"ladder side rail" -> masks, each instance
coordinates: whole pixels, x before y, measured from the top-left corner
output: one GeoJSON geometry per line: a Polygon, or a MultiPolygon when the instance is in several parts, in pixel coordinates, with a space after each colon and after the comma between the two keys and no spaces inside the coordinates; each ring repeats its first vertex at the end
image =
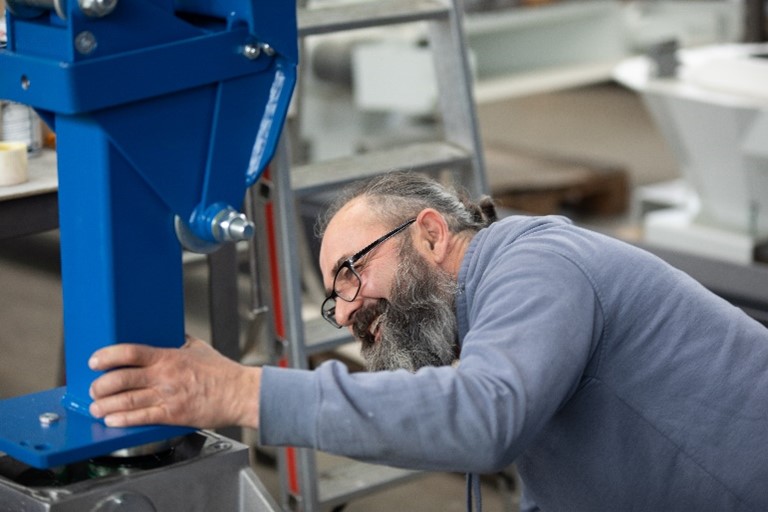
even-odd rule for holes
{"type": "MultiPolygon", "coordinates": [[[[295,213],[295,199],[291,186],[290,152],[287,132],[283,131],[273,163],[275,170],[273,177],[273,200],[275,231],[277,242],[279,269],[279,283],[282,298],[285,334],[287,345],[288,366],[292,368],[308,369],[308,358],[305,348],[302,309],[301,271],[296,238],[299,234],[295,213]]],[[[290,509],[306,512],[318,510],[319,504],[315,457],[314,450],[303,448],[293,448],[294,459],[285,463],[295,465],[299,495],[292,494],[296,501],[288,504],[290,509]]]]}
{"type": "MultiPolygon", "coordinates": [[[[258,343],[258,335],[263,335],[267,341],[262,347],[266,361],[270,364],[275,364],[279,357],[274,322],[268,321],[275,312],[275,306],[273,302],[273,284],[270,277],[269,250],[268,244],[262,239],[253,238],[248,243],[248,265],[250,278],[249,287],[250,298],[249,309],[249,322],[261,324],[261,331],[255,332],[252,327],[248,329],[244,347],[249,348],[258,343]]],[[[261,179],[249,189],[246,196],[245,211],[248,218],[253,222],[256,233],[267,234],[267,220],[265,210],[272,188],[271,182],[263,174],[261,179]]]]}
{"type": "Polygon", "coordinates": [[[445,0],[453,4],[448,19],[429,22],[429,34],[437,81],[440,110],[442,114],[445,139],[467,149],[472,155],[472,168],[469,173],[464,175],[463,185],[475,195],[486,194],[488,189],[479,124],[477,117],[473,89],[473,77],[468,55],[468,48],[464,31],[464,8],[462,0],[445,0]]]}
{"type": "MultiPolygon", "coordinates": [[[[250,282],[249,328],[245,340],[246,347],[251,349],[258,344],[261,336],[265,339],[260,347],[263,351],[266,364],[277,365],[283,354],[279,346],[274,319],[278,311],[275,307],[273,291],[274,285],[270,265],[270,251],[269,240],[266,236],[261,240],[250,239],[248,249],[248,258],[250,282]]],[[[267,206],[272,199],[273,188],[271,180],[267,178],[268,171],[247,192],[245,206],[246,215],[254,223],[256,232],[266,234],[268,231],[267,206]]],[[[280,494],[276,499],[285,510],[288,501],[288,476],[287,468],[288,462],[283,448],[277,448],[275,454],[280,494]]]]}
{"type": "Polygon", "coordinates": [[[294,194],[291,188],[290,173],[291,175],[288,135],[284,132],[278,147],[279,154],[273,160],[275,171],[273,177],[273,199],[274,217],[279,263],[279,283],[283,305],[285,337],[288,342],[288,351],[289,367],[307,369],[307,355],[304,349],[304,334],[302,314],[301,265],[299,257],[297,236],[299,231],[295,215],[296,208],[294,194]]]}

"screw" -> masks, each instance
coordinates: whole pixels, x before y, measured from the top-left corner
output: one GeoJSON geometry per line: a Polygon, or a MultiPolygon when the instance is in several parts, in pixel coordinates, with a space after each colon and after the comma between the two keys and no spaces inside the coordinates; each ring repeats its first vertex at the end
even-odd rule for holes
{"type": "Polygon", "coordinates": [[[254,59],[258,58],[261,53],[261,49],[258,45],[252,44],[246,44],[243,50],[243,55],[250,60],[254,60],[254,59]]]}
{"type": "Polygon", "coordinates": [[[46,412],[39,415],[39,421],[42,426],[47,427],[58,422],[60,420],[60,416],[56,413],[52,412],[46,412]]]}
{"type": "Polygon", "coordinates": [[[275,50],[269,44],[265,43],[260,43],[256,44],[252,43],[247,43],[244,47],[242,52],[245,57],[251,60],[258,58],[262,52],[266,55],[270,57],[275,55],[275,50]]]}
{"type": "Polygon", "coordinates": [[[231,448],[231,443],[224,441],[217,441],[209,446],[213,450],[226,450],[231,448]]]}
{"type": "Polygon", "coordinates": [[[96,49],[97,45],[97,41],[95,36],[92,32],[88,31],[83,31],[78,34],[75,38],[75,47],[80,54],[86,55],[92,53],[96,49]]]}

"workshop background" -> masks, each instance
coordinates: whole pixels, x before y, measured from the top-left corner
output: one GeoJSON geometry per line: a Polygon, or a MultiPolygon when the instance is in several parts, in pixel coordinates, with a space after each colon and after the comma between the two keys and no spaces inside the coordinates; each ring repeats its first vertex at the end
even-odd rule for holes
{"type": "MultiPolygon", "coordinates": [[[[579,223],[636,243],[643,240],[643,214],[668,200],[673,206],[682,175],[678,161],[639,93],[614,80],[613,71],[621,61],[646,53],[673,39],[682,47],[764,40],[764,16],[760,2],[700,0],[677,1],[497,0],[466,0],[466,30],[473,68],[479,125],[490,192],[508,212],[569,215],[579,223]]],[[[419,26],[308,40],[303,48],[301,99],[291,118],[293,158],[298,161],[317,160],[384,147],[406,140],[431,140],[442,127],[436,111],[435,77],[417,71],[427,51],[419,26]],[[412,73],[396,69],[403,61],[412,63],[412,73]]],[[[48,389],[61,383],[62,305],[57,230],[0,240],[0,399],[48,389]]],[[[430,474],[350,502],[345,511],[464,511],[464,475],[430,474]]],[[[204,257],[185,255],[186,322],[189,333],[210,340],[209,268],[204,257]]],[[[240,335],[244,361],[252,363],[270,362],[272,348],[259,336],[248,310],[251,281],[244,249],[239,258],[240,335]]],[[[515,511],[518,497],[513,471],[483,478],[484,511],[515,511]]],[[[275,497],[280,491],[273,450],[259,447],[254,458],[255,469],[275,497]]],[[[41,129],[38,142],[45,147],[29,155],[33,166],[55,151],[55,135],[41,129]]],[[[316,357],[341,357],[353,366],[360,366],[355,347],[316,357]]],[[[318,206],[311,202],[301,206],[302,219],[309,225],[318,206]]],[[[335,458],[322,456],[319,468],[336,463],[335,458]]]]}

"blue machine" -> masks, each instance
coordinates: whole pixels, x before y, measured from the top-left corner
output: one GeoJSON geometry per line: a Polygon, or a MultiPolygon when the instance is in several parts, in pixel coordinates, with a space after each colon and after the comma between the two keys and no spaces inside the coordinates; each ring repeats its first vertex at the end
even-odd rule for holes
{"type": "Polygon", "coordinates": [[[184,318],[180,238],[186,247],[206,253],[224,242],[247,238],[253,229],[239,212],[246,188],[255,182],[273,154],[286,115],[295,80],[298,57],[294,1],[215,0],[8,0],[8,44],[0,53],[0,97],[33,106],[57,135],[65,351],[67,386],[0,402],[0,451],[39,469],[56,466],[184,434],[190,429],[160,426],[120,429],[108,428],[88,415],[89,385],[98,375],[86,366],[91,353],[101,347],[126,341],[174,348],[184,343],[184,318]]]}

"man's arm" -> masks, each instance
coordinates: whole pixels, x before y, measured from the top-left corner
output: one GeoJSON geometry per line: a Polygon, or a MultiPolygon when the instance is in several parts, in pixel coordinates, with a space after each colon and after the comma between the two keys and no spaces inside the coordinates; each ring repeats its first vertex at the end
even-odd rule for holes
{"type": "Polygon", "coordinates": [[[463,293],[474,298],[466,308],[472,311],[471,329],[462,341],[461,362],[458,367],[424,367],[414,374],[401,370],[391,372],[351,373],[337,361],[328,361],[311,372],[293,369],[265,368],[261,385],[261,413],[260,442],[269,445],[305,446],[369,462],[416,469],[487,473],[507,467],[525,448],[578,385],[601,328],[592,285],[579,268],[550,250],[521,250],[482,267],[489,270],[477,282],[483,287],[463,293]]]}
{"type": "Polygon", "coordinates": [[[136,344],[119,344],[100,349],[92,357],[88,365],[95,371],[108,371],[93,382],[90,391],[93,402],[89,410],[93,416],[103,418],[108,426],[119,427],[147,424],[165,424],[190,426],[200,428],[215,428],[235,425],[254,428],[258,427],[261,369],[241,365],[223,356],[201,340],[188,337],[184,346],[179,349],[168,349],[136,344]]]}

